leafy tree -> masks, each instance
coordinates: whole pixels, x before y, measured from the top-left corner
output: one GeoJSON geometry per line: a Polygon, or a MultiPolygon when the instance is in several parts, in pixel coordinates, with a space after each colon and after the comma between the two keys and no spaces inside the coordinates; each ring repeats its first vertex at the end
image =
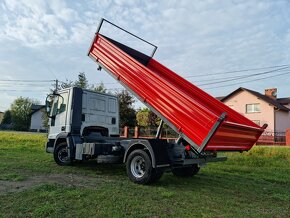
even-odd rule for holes
{"type": "Polygon", "coordinates": [[[148,109],[149,108],[143,108],[145,109],[141,109],[136,115],[137,124],[140,126],[147,127],[156,127],[160,120],[155,113],[148,109]]]}
{"type": "Polygon", "coordinates": [[[66,82],[62,82],[61,85],[59,85],[58,89],[63,89],[72,87],[74,84],[74,82],[66,79],[66,82]]]}
{"type": "Polygon", "coordinates": [[[83,72],[79,73],[78,78],[78,79],[79,80],[75,81],[74,86],[85,89],[88,89],[89,88],[89,84],[85,74],[86,73],[83,72]]]}
{"type": "Polygon", "coordinates": [[[144,127],[148,126],[148,122],[149,124],[148,119],[149,110],[148,108],[144,108],[144,109],[139,110],[136,115],[136,119],[138,126],[140,126],[144,127]]]}
{"type": "Polygon", "coordinates": [[[153,111],[149,110],[148,119],[148,123],[150,127],[157,127],[155,126],[159,125],[160,121],[160,119],[153,111]]]}
{"type": "Polygon", "coordinates": [[[120,91],[122,92],[117,92],[116,94],[119,99],[120,121],[120,127],[129,126],[135,126],[136,124],[136,112],[134,108],[133,109],[133,104],[135,101],[134,97],[127,91],[125,90],[120,91]]]}
{"type": "Polygon", "coordinates": [[[11,124],[12,123],[11,112],[10,110],[6,110],[4,113],[3,119],[1,123],[2,124],[11,124]]]}
{"type": "Polygon", "coordinates": [[[101,93],[107,93],[107,90],[104,85],[102,81],[98,86],[94,87],[93,90],[101,93]]]}
{"type": "Polygon", "coordinates": [[[31,109],[31,105],[33,104],[33,100],[29,99],[31,98],[18,97],[11,105],[11,112],[12,122],[14,125],[15,130],[20,130],[24,131],[28,130],[30,126],[31,116],[30,117],[31,109]]]}
{"type": "Polygon", "coordinates": [[[58,88],[61,89],[69,88],[75,86],[81,88],[88,89],[90,86],[87,79],[85,74],[84,72],[80,72],[78,75],[78,79],[75,81],[67,80],[66,78],[66,82],[61,82],[61,83],[58,88]]]}
{"type": "MultiPolygon", "coordinates": [[[[63,89],[73,87],[73,86],[85,89],[87,89],[95,91],[102,93],[107,93],[107,90],[104,85],[102,81],[99,85],[95,86],[91,84],[89,84],[88,80],[84,72],[80,72],[82,73],[79,73],[78,78],[76,81],[66,80],[65,82],[61,82],[59,86],[58,84],[58,89],[63,89]]],[[[55,87],[55,84],[52,84],[53,87],[55,87]]],[[[50,90],[53,92],[54,88],[50,90]]]]}

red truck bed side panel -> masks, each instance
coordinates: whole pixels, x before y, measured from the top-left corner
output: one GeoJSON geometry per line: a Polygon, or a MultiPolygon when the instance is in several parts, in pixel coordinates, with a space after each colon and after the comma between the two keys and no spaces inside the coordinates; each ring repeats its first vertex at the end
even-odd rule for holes
{"type": "Polygon", "coordinates": [[[214,98],[178,75],[155,60],[151,59],[146,67],[127,54],[102,36],[97,35],[90,50],[89,55],[105,67],[115,78],[119,80],[129,88],[142,100],[148,104],[157,111],[179,132],[181,132],[193,141],[196,145],[200,146],[205,139],[220,116],[224,111],[228,114],[227,118],[218,129],[204,150],[226,150],[237,151],[249,150],[258,139],[264,130],[254,123],[214,98]]]}

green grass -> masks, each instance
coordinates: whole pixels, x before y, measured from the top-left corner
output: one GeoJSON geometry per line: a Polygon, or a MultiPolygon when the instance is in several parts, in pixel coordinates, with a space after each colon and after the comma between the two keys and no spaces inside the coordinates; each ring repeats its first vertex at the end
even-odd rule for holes
{"type": "Polygon", "coordinates": [[[209,164],[201,170],[199,174],[192,178],[187,179],[176,178],[170,173],[165,173],[159,182],[153,185],[147,186],[136,185],[129,181],[125,173],[124,165],[96,165],[93,161],[69,167],[60,167],[55,164],[51,155],[44,152],[45,135],[4,132],[0,132],[0,188],[2,183],[25,184],[36,176],[48,177],[56,174],[68,178],[72,175],[79,175],[79,180],[73,181],[68,184],[52,180],[29,186],[25,189],[9,192],[0,190],[0,217],[108,217],[238,217],[289,217],[290,211],[290,147],[256,147],[249,152],[241,153],[230,153],[226,154],[230,159],[226,162],[209,164]]]}

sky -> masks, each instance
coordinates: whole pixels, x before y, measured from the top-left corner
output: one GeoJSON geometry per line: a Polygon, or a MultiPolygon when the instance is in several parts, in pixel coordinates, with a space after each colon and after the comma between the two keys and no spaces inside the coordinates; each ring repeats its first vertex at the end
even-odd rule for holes
{"type": "Polygon", "coordinates": [[[224,96],[240,87],[248,88],[263,93],[265,88],[278,87],[278,97],[290,97],[290,70],[287,65],[290,65],[290,0],[284,0],[179,0],[165,0],[161,1],[147,0],[85,0],[72,1],[58,0],[0,0],[0,112],[8,109],[13,101],[20,96],[27,97],[44,102],[52,83],[57,79],[61,81],[76,80],[79,73],[84,71],[91,85],[103,82],[106,88],[110,90],[122,88],[104,71],[97,71],[97,65],[86,55],[101,18],[105,18],[131,32],[158,46],[155,59],[213,96],[224,96]],[[41,80],[44,82],[36,82],[32,80],[41,80]],[[257,76],[249,76],[257,73],[257,76]]]}

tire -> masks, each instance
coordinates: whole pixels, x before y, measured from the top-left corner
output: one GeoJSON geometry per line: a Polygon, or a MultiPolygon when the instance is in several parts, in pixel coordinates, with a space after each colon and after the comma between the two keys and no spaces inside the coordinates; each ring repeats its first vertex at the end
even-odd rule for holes
{"type": "Polygon", "coordinates": [[[152,171],[152,175],[151,179],[149,183],[154,183],[158,181],[162,176],[164,172],[164,169],[153,169],[152,171]]]}
{"type": "Polygon", "coordinates": [[[140,184],[149,184],[153,182],[158,180],[162,175],[163,174],[160,175],[156,170],[152,168],[152,162],[148,154],[143,150],[138,149],[131,152],[127,158],[126,167],[127,174],[130,180],[135,183],[140,184]]]}
{"type": "Polygon", "coordinates": [[[199,172],[200,168],[198,165],[199,164],[195,164],[188,167],[174,168],[172,168],[172,172],[175,176],[180,177],[191,177],[195,175],[199,172]]]}
{"type": "Polygon", "coordinates": [[[63,143],[58,144],[54,150],[54,159],[57,164],[63,166],[67,166],[72,164],[72,159],[68,158],[68,147],[66,142],[61,142],[63,143]]]}

